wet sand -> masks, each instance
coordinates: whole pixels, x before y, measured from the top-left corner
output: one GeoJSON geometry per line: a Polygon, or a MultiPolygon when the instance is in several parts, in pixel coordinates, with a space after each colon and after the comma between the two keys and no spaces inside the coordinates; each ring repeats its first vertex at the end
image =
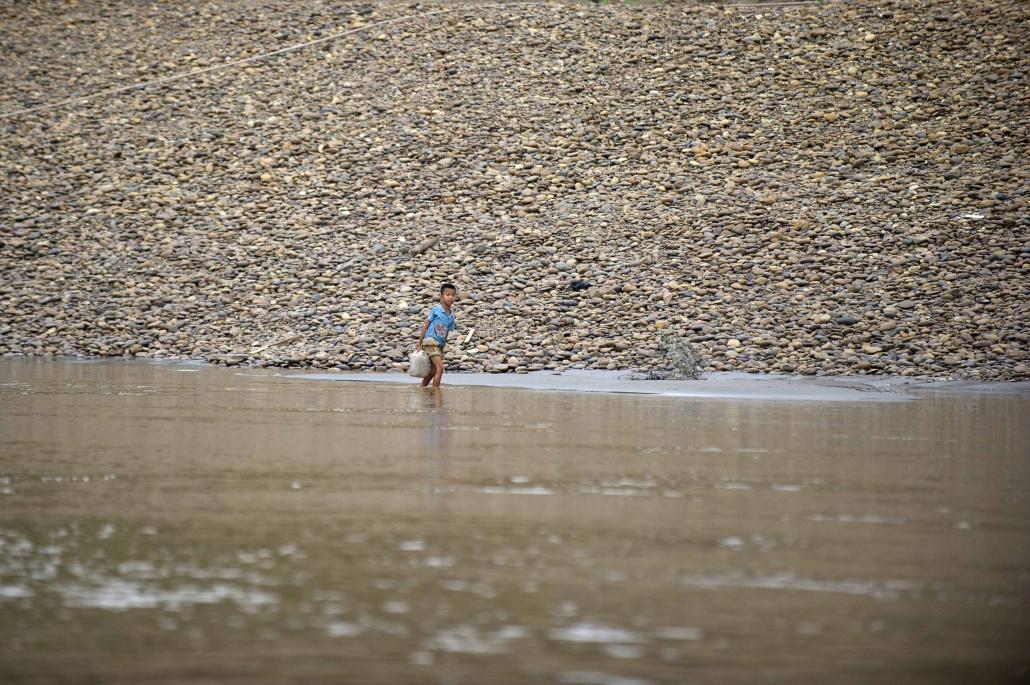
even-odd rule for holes
{"type": "MultiPolygon", "coordinates": [[[[1030,501],[1030,433],[1025,392],[1018,386],[828,388],[820,378],[796,381],[805,393],[833,392],[784,402],[790,379],[741,379],[776,384],[765,396],[733,396],[733,377],[720,396],[648,394],[638,381],[596,378],[598,385],[630,384],[645,391],[575,392],[476,386],[450,374],[440,392],[382,382],[328,382],[309,376],[192,365],[4,359],[0,372],[0,681],[16,683],[150,682],[345,683],[921,683],[1018,682],[1030,673],[1030,501]]],[[[586,384],[567,374],[550,382],[586,384]]]]}
{"type": "MultiPolygon", "coordinates": [[[[445,374],[446,385],[540,390],[660,395],[671,397],[779,401],[826,401],[830,402],[901,401],[914,399],[928,392],[990,394],[1008,394],[1030,400],[1030,382],[988,383],[965,381],[937,381],[885,376],[837,376],[809,377],[780,374],[752,374],[737,372],[711,372],[696,380],[646,380],[638,373],[622,371],[568,370],[563,372],[541,371],[521,374],[455,373],[445,374]]],[[[293,379],[410,384],[416,380],[402,373],[364,373],[329,372],[290,374],[293,379]]]]}

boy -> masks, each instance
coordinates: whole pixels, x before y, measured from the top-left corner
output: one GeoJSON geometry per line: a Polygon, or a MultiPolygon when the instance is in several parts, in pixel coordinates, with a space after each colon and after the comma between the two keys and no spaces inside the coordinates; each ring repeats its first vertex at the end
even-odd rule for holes
{"type": "Polygon", "coordinates": [[[455,318],[451,311],[451,307],[456,297],[456,287],[450,283],[444,283],[440,289],[440,304],[433,307],[426,322],[420,330],[417,349],[425,351],[431,361],[431,369],[429,373],[421,382],[421,387],[427,387],[432,380],[434,389],[440,387],[443,371],[443,359],[442,354],[448,333],[455,329],[455,318]]]}

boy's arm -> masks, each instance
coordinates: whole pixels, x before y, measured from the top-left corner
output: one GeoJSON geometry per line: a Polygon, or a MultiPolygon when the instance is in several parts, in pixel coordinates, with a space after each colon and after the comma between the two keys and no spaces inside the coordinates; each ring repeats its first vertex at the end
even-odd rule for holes
{"type": "Polygon", "coordinates": [[[422,350],[423,348],[422,341],[424,338],[429,326],[429,320],[427,319],[422,326],[418,335],[418,339],[416,345],[416,350],[422,350]]]}

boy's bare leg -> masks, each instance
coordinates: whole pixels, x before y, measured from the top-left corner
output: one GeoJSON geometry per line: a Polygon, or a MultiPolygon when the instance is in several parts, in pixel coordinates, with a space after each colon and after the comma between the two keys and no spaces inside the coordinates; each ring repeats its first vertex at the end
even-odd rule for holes
{"type": "Polygon", "coordinates": [[[440,356],[434,356],[430,358],[431,367],[429,373],[421,380],[421,387],[428,387],[431,381],[436,380],[435,387],[439,387],[439,378],[442,373],[442,360],[440,356]]]}
{"type": "Polygon", "coordinates": [[[432,361],[434,374],[433,377],[433,387],[436,388],[440,387],[442,377],[444,369],[443,366],[442,356],[433,356],[432,361]]]}

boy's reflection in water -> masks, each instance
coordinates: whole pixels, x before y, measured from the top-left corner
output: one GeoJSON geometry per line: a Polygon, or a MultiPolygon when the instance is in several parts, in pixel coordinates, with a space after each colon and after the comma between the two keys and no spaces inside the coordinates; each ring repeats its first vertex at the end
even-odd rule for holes
{"type": "MultiPolygon", "coordinates": [[[[443,407],[443,390],[439,387],[421,389],[426,396],[426,446],[428,453],[429,465],[427,475],[428,484],[432,492],[438,493],[445,485],[445,459],[449,440],[448,436],[449,432],[445,427],[447,420],[443,407]]],[[[447,497],[436,497],[438,513],[444,513],[447,497]]]]}
{"type": "Polygon", "coordinates": [[[435,452],[437,456],[444,450],[445,430],[444,431],[445,415],[443,408],[443,393],[440,387],[435,388],[427,388],[425,392],[427,396],[426,401],[427,413],[427,446],[431,452],[435,452]]]}

